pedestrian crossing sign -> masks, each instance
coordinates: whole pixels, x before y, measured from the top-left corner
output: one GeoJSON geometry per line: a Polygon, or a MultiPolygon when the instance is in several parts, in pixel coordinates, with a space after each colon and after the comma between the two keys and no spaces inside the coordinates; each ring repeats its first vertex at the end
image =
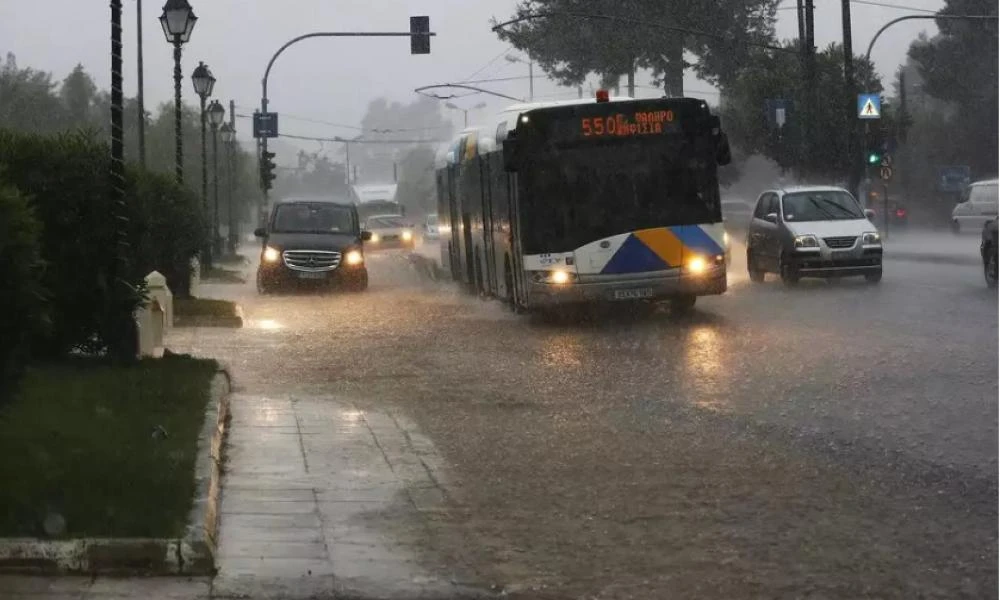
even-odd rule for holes
{"type": "Polygon", "coordinates": [[[879,94],[858,94],[858,117],[861,119],[880,119],[881,111],[881,100],[879,94]]]}

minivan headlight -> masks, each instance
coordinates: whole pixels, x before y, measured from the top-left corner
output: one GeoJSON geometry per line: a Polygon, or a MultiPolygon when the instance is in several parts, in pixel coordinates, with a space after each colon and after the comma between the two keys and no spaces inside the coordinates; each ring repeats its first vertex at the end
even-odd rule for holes
{"type": "Polygon", "coordinates": [[[354,266],[362,264],[364,259],[362,253],[358,250],[352,250],[346,253],[345,260],[347,265],[354,266]]]}
{"type": "Polygon", "coordinates": [[[863,245],[881,245],[881,240],[880,235],[876,232],[865,232],[862,237],[863,245]]]}
{"type": "Polygon", "coordinates": [[[267,246],[264,250],[263,254],[263,258],[265,262],[273,263],[278,261],[280,259],[281,253],[278,249],[273,247],[267,246]]]}
{"type": "Polygon", "coordinates": [[[794,243],[796,249],[802,249],[819,248],[819,243],[817,237],[814,235],[800,235],[795,238],[794,243]]]}

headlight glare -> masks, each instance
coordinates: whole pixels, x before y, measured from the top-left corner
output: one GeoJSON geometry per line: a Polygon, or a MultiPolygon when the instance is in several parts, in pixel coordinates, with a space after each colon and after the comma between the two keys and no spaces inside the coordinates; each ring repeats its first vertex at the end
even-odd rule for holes
{"type": "Polygon", "coordinates": [[[408,230],[404,230],[401,235],[401,236],[404,241],[408,241],[412,240],[412,232],[408,230]]]}
{"type": "Polygon", "coordinates": [[[375,243],[379,242],[380,236],[376,233],[372,233],[370,240],[371,242],[375,243]]]}
{"type": "Polygon", "coordinates": [[[538,271],[533,274],[533,280],[538,283],[542,283],[556,285],[565,285],[574,282],[577,278],[576,274],[566,270],[560,269],[549,271],[538,271]]]}
{"type": "Polygon", "coordinates": [[[362,253],[358,250],[350,250],[346,255],[345,260],[348,265],[359,265],[363,263],[363,257],[362,253]]]}
{"type": "Polygon", "coordinates": [[[880,235],[876,232],[865,232],[862,237],[864,245],[881,245],[881,240],[880,235]]]}
{"type": "Polygon", "coordinates": [[[817,237],[813,235],[802,235],[796,237],[794,241],[795,248],[819,248],[819,243],[817,237]]]}
{"type": "Polygon", "coordinates": [[[277,262],[280,259],[281,253],[278,249],[269,246],[264,249],[263,256],[264,261],[271,263],[277,262]]]}
{"type": "Polygon", "coordinates": [[[700,256],[696,256],[689,258],[686,262],[686,271],[691,274],[698,275],[702,274],[708,269],[708,264],[704,257],[700,256]]]}

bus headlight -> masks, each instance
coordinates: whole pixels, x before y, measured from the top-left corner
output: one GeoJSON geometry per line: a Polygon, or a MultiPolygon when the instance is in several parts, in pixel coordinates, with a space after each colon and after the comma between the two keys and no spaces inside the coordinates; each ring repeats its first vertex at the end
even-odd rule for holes
{"type": "Polygon", "coordinates": [[[411,241],[413,237],[412,232],[408,230],[404,230],[401,235],[403,241],[411,241]]]}
{"type": "Polygon", "coordinates": [[[706,272],[708,267],[708,264],[704,257],[699,256],[695,256],[687,260],[686,267],[687,272],[694,275],[700,275],[706,272]]]}
{"type": "Polygon", "coordinates": [[[566,270],[560,269],[549,271],[538,271],[533,274],[533,280],[537,283],[541,283],[555,285],[566,285],[574,282],[577,278],[576,274],[566,270]]]}
{"type": "Polygon", "coordinates": [[[273,247],[267,246],[263,253],[263,258],[265,262],[273,263],[279,260],[281,254],[279,250],[273,247]]]}
{"type": "Polygon", "coordinates": [[[355,266],[363,263],[363,256],[361,252],[357,250],[351,250],[346,254],[345,259],[347,265],[355,266]]]}

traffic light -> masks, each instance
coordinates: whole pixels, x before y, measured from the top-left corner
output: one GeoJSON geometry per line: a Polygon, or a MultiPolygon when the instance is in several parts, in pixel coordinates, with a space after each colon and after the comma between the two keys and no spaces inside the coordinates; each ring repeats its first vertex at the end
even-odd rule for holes
{"type": "Polygon", "coordinates": [[[429,17],[425,16],[410,17],[411,49],[411,54],[430,54],[430,32],[429,17]]]}
{"type": "Polygon", "coordinates": [[[872,150],[868,152],[866,159],[867,164],[873,166],[881,164],[882,158],[882,153],[877,150],[872,150]]]}
{"type": "Polygon", "coordinates": [[[265,152],[267,151],[261,153],[260,166],[260,175],[261,185],[264,190],[270,190],[272,187],[272,183],[276,177],[274,173],[275,167],[273,160],[276,155],[272,152],[265,152]]]}

